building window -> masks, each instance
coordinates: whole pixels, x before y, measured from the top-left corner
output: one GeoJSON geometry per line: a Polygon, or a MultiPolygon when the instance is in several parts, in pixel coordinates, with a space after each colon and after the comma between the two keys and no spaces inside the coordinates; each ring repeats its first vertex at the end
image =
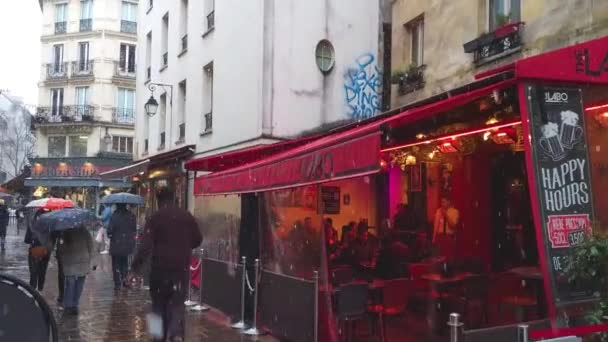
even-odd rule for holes
{"type": "Polygon", "coordinates": [[[215,0],[206,0],[205,3],[206,25],[207,31],[211,31],[215,26],[215,0]]]}
{"type": "Polygon", "coordinates": [[[188,23],[189,19],[188,14],[188,4],[189,4],[188,0],[181,0],[181,8],[180,6],[181,12],[180,32],[181,44],[181,51],[183,52],[187,50],[188,44],[188,23]]]}
{"type": "Polygon", "coordinates": [[[51,89],[51,115],[54,116],[61,116],[65,113],[63,113],[63,109],[64,89],[62,88],[53,88],[55,89],[51,89]]]}
{"type": "Polygon", "coordinates": [[[187,80],[182,80],[184,81],[180,82],[178,87],[179,91],[179,95],[178,122],[178,141],[180,142],[184,141],[185,137],[185,120],[186,106],[187,84],[187,80]]]}
{"type": "MultiPolygon", "coordinates": [[[[133,152],[133,138],[131,137],[117,136],[113,136],[112,141],[112,152],[121,153],[125,153],[132,154],[133,152]]],[[[145,146],[145,150],[147,151],[147,146],[145,146]]]]}
{"type": "Polygon", "coordinates": [[[48,139],[48,156],[52,158],[66,157],[66,136],[50,136],[48,139]]]}
{"type": "Polygon", "coordinates": [[[87,152],[88,136],[69,136],[69,157],[87,157],[87,152]]]}
{"type": "Polygon", "coordinates": [[[146,37],[146,70],[145,81],[149,81],[151,78],[151,73],[152,43],[152,32],[149,32],[146,37]]]}
{"type": "Polygon", "coordinates": [[[515,23],[520,22],[521,13],[520,4],[520,0],[489,0],[489,28],[491,32],[501,27],[511,23],[515,23]]]}
{"type": "Polygon", "coordinates": [[[67,32],[67,3],[63,3],[59,4],[55,4],[55,33],[58,34],[62,34],[67,32]]]}
{"type": "Polygon", "coordinates": [[[65,67],[63,62],[64,54],[64,45],[62,44],[58,44],[53,46],[53,72],[56,74],[61,74],[65,72],[65,67]]]}
{"type": "Polygon", "coordinates": [[[147,10],[151,10],[153,7],[153,0],[149,0],[149,9],[147,10]]]}
{"type": "Polygon", "coordinates": [[[166,130],[165,131],[166,124],[167,102],[167,95],[165,94],[160,95],[159,108],[160,109],[158,126],[160,138],[158,148],[160,150],[165,148],[165,144],[166,130]]]}
{"type": "Polygon", "coordinates": [[[135,73],[135,67],[136,47],[135,45],[127,44],[120,44],[120,56],[119,67],[121,72],[135,73]]]}
{"type": "Polygon", "coordinates": [[[81,42],[79,43],[78,54],[78,62],[77,71],[80,72],[86,72],[90,71],[91,67],[90,62],[90,53],[89,42],[81,42]]]}
{"type": "Polygon", "coordinates": [[[91,0],[82,0],[81,3],[80,32],[92,31],[92,19],[93,1],[91,0]]]}
{"type": "Polygon", "coordinates": [[[202,132],[209,132],[212,130],[213,124],[212,120],[213,116],[213,76],[214,78],[213,62],[204,67],[204,75],[203,100],[204,112],[202,132]]]}
{"type": "Polygon", "coordinates": [[[76,106],[75,110],[77,111],[74,113],[82,119],[83,116],[91,116],[92,114],[89,105],[89,87],[76,87],[75,90],[76,106]]]}
{"type": "Polygon", "coordinates": [[[167,67],[168,63],[168,46],[169,36],[168,38],[169,30],[169,13],[168,13],[163,17],[162,24],[162,35],[161,40],[162,38],[161,45],[162,43],[161,50],[162,54],[161,59],[161,68],[167,67]]]}
{"type": "Polygon", "coordinates": [[[410,47],[410,54],[409,58],[411,66],[420,66],[424,64],[423,58],[424,56],[424,17],[420,17],[413,20],[406,24],[406,27],[409,32],[410,47]]]}
{"type": "Polygon", "coordinates": [[[121,32],[128,33],[137,34],[137,3],[127,1],[123,1],[122,4],[121,28],[121,32]]]}
{"type": "Polygon", "coordinates": [[[134,123],[135,92],[133,89],[118,88],[116,109],[114,112],[114,116],[113,120],[115,123],[132,124],[134,123]]]}
{"type": "Polygon", "coordinates": [[[334,48],[330,41],[326,40],[321,40],[317,45],[315,52],[316,63],[321,72],[326,73],[331,71],[335,63],[335,53],[334,48]]]}

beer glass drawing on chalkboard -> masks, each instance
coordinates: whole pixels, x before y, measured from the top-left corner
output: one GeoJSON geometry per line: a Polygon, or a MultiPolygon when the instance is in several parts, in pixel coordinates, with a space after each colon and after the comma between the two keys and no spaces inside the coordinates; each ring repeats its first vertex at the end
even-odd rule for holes
{"type": "Polygon", "coordinates": [[[550,122],[542,126],[541,130],[542,132],[542,136],[539,140],[539,144],[542,151],[549,157],[554,161],[558,161],[563,159],[566,155],[566,152],[560,140],[559,133],[559,125],[553,122],[550,122]]]}
{"type": "Polygon", "coordinates": [[[561,115],[560,141],[563,146],[568,149],[571,149],[575,146],[580,142],[583,135],[583,129],[578,124],[579,118],[578,114],[570,110],[566,110],[561,112],[560,117],[561,115]]]}

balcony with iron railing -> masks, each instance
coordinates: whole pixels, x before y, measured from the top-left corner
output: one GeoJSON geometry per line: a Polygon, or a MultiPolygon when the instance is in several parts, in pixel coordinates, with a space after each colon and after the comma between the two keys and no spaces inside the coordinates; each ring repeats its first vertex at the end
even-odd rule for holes
{"type": "Polygon", "coordinates": [[[60,81],[67,80],[68,76],[68,62],[62,62],[60,63],[50,63],[46,65],[46,81],[60,81]]]}
{"type": "Polygon", "coordinates": [[[67,33],[67,21],[62,21],[60,22],[55,22],[54,26],[55,34],[63,34],[67,33]]]}
{"type": "Polygon", "coordinates": [[[127,63],[120,61],[115,61],[114,63],[115,67],[114,76],[115,77],[134,80],[136,77],[136,65],[133,63],[127,63]]]}
{"type": "Polygon", "coordinates": [[[89,78],[94,76],[94,72],[93,68],[94,66],[94,62],[93,60],[90,60],[86,61],[78,61],[72,62],[71,77],[74,78],[89,78]]]}
{"type": "Polygon", "coordinates": [[[204,114],[203,127],[202,126],[203,132],[204,133],[210,133],[212,130],[213,117],[212,112],[211,112],[204,114]]]}
{"type": "Polygon", "coordinates": [[[92,31],[92,19],[80,19],[79,26],[79,31],[82,32],[88,32],[92,31]]]}
{"type": "Polygon", "coordinates": [[[46,124],[69,123],[94,122],[94,107],[90,105],[70,105],[66,106],[38,107],[34,120],[36,124],[46,124]]]}
{"type": "Polygon", "coordinates": [[[137,22],[125,20],[121,20],[121,25],[120,30],[122,33],[137,34],[137,22]]]}
{"type": "Polygon", "coordinates": [[[125,108],[115,107],[112,111],[112,122],[117,124],[130,125],[134,125],[135,121],[135,113],[133,108],[125,108]]]}

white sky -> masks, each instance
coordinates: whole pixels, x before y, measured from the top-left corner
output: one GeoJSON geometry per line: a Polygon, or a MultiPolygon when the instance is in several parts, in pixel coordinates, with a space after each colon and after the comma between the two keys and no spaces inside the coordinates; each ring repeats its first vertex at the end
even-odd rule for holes
{"type": "Polygon", "coordinates": [[[40,58],[40,37],[42,26],[42,18],[38,0],[0,0],[0,89],[8,89],[12,95],[23,97],[26,104],[37,105],[38,95],[37,84],[39,80],[41,63],[40,58]]]}

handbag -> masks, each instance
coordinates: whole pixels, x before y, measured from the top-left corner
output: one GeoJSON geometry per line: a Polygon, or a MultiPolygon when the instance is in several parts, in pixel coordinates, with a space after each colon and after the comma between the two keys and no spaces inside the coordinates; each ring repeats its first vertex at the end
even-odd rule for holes
{"type": "Polygon", "coordinates": [[[44,258],[48,256],[49,252],[47,248],[43,246],[38,246],[30,248],[30,253],[32,257],[40,259],[44,258]]]}

